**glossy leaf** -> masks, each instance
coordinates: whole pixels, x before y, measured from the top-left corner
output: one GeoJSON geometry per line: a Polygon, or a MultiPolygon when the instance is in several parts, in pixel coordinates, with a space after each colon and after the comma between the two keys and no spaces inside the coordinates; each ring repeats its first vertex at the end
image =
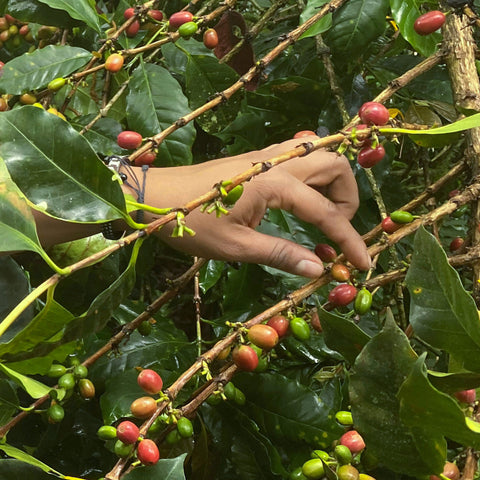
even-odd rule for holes
{"type": "Polygon", "coordinates": [[[476,305],[472,298],[464,289],[457,272],[449,265],[445,252],[434,237],[421,227],[415,235],[414,250],[411,265],[406,277],[406,283],[410,293],[411,302],[410,311],[410,321],[416,334],[424,340],[433,346],[447,351],[468,369],[476,372],[480,371],[480,327],[476,305]]]}
{"type": "Polygon", "coordinates": [[[8,13],[20,20],[26,22],[33,22],[44,25],[51,25],[64,28],[78,25],[78,22],[72,19],[66,12],[56,9],[51,8],[39,0],[8,0],[8,13]]]}
{"type": "Polygon", "coordinates": [[[5,379],[0,379],[0,425],[5,425],[12,416],[18,411],[19,401],[16,392],[10,383],[10,382],[5,379]]]}
{"type": "Polygon", "coordinates": [[[92,3],[87,0],[76,0],[72,2],[68,0],[38,0],[41,2],[46,4],[55,9],[64,10],[74,19],[80,20],[93,29],[98,32],[101,32],[100,24],[97,12],[92,6],[92,3]]]}
{"type": "MultiPolygon", "coordinates": [[[[306,32],[301,35],[300,39],[304,38],[313,37],[328,30],[332,24],[332,16],[331,12],[326,15],[309,28],[306,32]]],[[[317,13],[320,8],[328,2],[328,0],[308,0],[307,4],[305,8],[302,12],[300,16],[300,24],[304,23],[310,18],[317,13]]]]}
{"type": "Polygon", "coordinates": [[[220,279],[225,268],[225,263],[222,261],[209,260],[205,266],[201,269],[200,274],[200,287],[204,293],[217,284],[220,279]]]}
{"type": "Polygon", "coordinates": [[[152,480],[156,478],[170,480],[185,480],[184,470],[183,465],[185,461],[186,453],[185,453],[177,457],[165,459],[160,459],[156,465],[150,466],[141,466],[134,469],[129,473],[124,476],[125,480],[152,480]]]}
{"type": "Polygon", "coordinates": [[[430,460],[424,459],[422,453],[417,448],[412,431],[400,418],[400,403],[397,397],[397,393],[413,367],[417,357],[404,333],[399,329],[390,313],[387,317],[383,330],[369,341],[357,358],[354,367],[354,371],[351,376],[349,389],[352,412],[356,427],[362,435],[370,451],[377,457],[379,461],[393,471],[407,473],[414,476],[431,474],[430,460]]]}
{"type": "MultiPolygon", "coordinates": [[[[167,70],[157,65],[143,63],[133,71],[129,87],[129,92],[127,98],[127,118],[129,128],[140,133],[145,137],[151,136],[159,133],[190,111],[187,101],[179,84],[167,70]]],[[[181,165],[191,163],[192,159],[191,147],[195,138],[195,130],[191,122],[169,136],[161,145],[159,151],[160,165],[165,166],[181,165]]]]}
{"type": "Polygon", "coordinates": [[[465,415],[456,400],[434,388],[428,379],[425,363],[426,353],[418,359],[398,393],[398,397],[400,401],[400,416],[403,422],[412,428],[418,428],[425,432],[425,436],[430,436],[437,445],[436,451],[443,453],[443,457],[436,458],[436,469],[431,468],[433,473],[440,473],[443,469],[443,464],[446,454],[446,442],[443,436],[460,443],[477,449],[480,444],[480,423],[471,420],[467,423],[465,415]]]}
{"type": "Polygon", "coordinates": [[[119,184],[112,176],[112,172],[100,161],[87,141],[65,121],[38,108],[30,106],[24,107],[3,113],[0,117],[0,155],[3,159],[12,178],[26,197],[39,209],[46,210],[51,216],[78,222],[97,222],[121,218],[130,219],[125,212],[125,200],[119,184]]]}
{"type": "Polygon", "coordinates": [[[11,94],[21,94],[46,86],[52,79],[67,76],[79,68],[85,65],[92,57],[91,53],[79,47],[49,45],[45,47],[15,58],[5,64],[2,70],[2,75],[0,78],[0,92],[11,94]]]}
{"type": "Polygon", "coordinates": [[[62,474],[50,467],[44,463],[23,451],[17,448],[7,444],[0,444],[0,448],[5,454],[22,462],[41,469],[44,472],[49,473],[61,478],[64,478],[62,474]]]}
{"type": "Polygon", "coordinates": [[[304,386],[279,374],[271,374],[263,373],[260,381],[253,382],[252,374],[239,376],[235,380],[235,385],[243,391],[249,402],[249,410],[252,416],[266,434],[271,438],[283,439],[291,441],[304,441],[310,444],[326,448],[334,439],[338,438],[342,430],[340,426],[333,420],[335,412],[331,411],[325,404],[311,389],[304,386]],[[278,398],[282,398],[282,402],[278,402],[278,398]]]}
{"type": "Polygon", "coordinates": [[[414,0],[390,0],[392,16],[399,28],[402,35],[414,48],[417,52],[426,57],[432,55],[437,48],[437,44],[441,41],[441,35],[436,33],[424,36],[422,36],[416,33],[413,27],[415,21],[421,14],[417,6],[419,4],[414,0]]]}
{"type": "MultiPolygon", "coordinates": [[[[124,154],[125,151],[120,147],[118,145],[116,140],[118,135],[123,129],[120,123],[116,120],[112,118],[100,118],[88,131],[84,133],[84,137],[88,140],[91,145],[96,152],[106,156],[115,154],[120,155],[124,154]]],[[[76,120],[79,122],[71,124],[79,131],[92,120],[93,115],[90,115],[76,120]]]]}
{"type": "MultiPolygon", "coordinates": [[[[52,480],[59,477],[58,475],[53,473],[49,474],[42,470],[40,467],[31,465],[23,461],[14,459],[7,459],[9,458],[0,460],[0,473],[2,480],[18,480],[24,478],[28,478],[38,480],[52,480]]],[[[5,445],[0,445],[1,448],[5,445]]]]}
{"type": "Polygon", "coordinates": [[[378,37],[382,34],[386,27],[386,23],[385,18],[389,9],[389,4],[388,0],[351,0],[341,7],[333,16],[333,25],[325,37],[325,41],[332,50],[333,57],[344,63],[345,61],[352,62],[365,51],[366,48],[378,37]]]}
{"type": "Polygon", "coordinates": [[[2,372],[17,383],[33,398],[37,399],[46,395],[50,392],[51,388],[43,384],[38,381],[21,374],[4,365],[0,363],[0,371],[2,372]]]}
{"type": "Polygon", "coordinates": [[[348,362],[353,364],[357,356],[368,342],[370,337],[351,320],[339,315],[327,311],[319,306],[317,309],[321,323],[326,345],[330,348],[341,353],[348,362]]]}
{"type": "MultiPolygon", "coordinates": [[[[195,109],[203,105],[218,93],[224,90],[237,81],[238,75],[233,69],[224,64],[220,64],[216,58],[204,55],[189,55],[185,74],[186,84],[186,90],[190,107],[195,109]]],[[[227,103],[219,105],[216,109],[208,111],[195,120],[205,132],[212,134],[219,132],[236,118],[240,108],[241,95],[235,94],[227,103]]]]}
{"type": "Polygon", "coordinates": [[[480,387],[480,373],[446,373],[428,370],[428,380],[434,387],[443,392],[448,393],[453,393],[459,391],[480,387]]]}

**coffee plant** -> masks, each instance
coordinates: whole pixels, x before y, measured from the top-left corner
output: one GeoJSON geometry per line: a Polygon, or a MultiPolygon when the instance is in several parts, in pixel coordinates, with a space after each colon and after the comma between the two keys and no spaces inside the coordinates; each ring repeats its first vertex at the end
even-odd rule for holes
{"type": "Polygon", "coordinates": [[[150,479],[420,479],[479,479],[480,421],[475,389],[480,387],[480,179],[480,91],[478,53],[480,1],[318,0],[153,0],[143,4],[128,0],[0,0],[0,391],[0,479],[150,479]],[[265,266],[194,258],[170,248],[151,233],[173,222],[172,237],[192,234],[188,214],[198,208],[206,215],[226,216],[243,192],[243,184],[264,171],[322,147],[348,156],[359,187],[360,206],[352,222],[367,244],[373,267],[366,273],[354,268],[322,232],[286,211],[269,209],[258,229],[264,233],[289,239],[316,252],[325,263],[325,274],[312,281],[265,266]],[[218,183],[186,204],[160,210],[122,193],[122,176],[106,167],[118,162],[139,167],[144,175],[154,168],[188,165],[259,149],[293,138],[298,140],[293,149],[218,183]],[[40,243],[31,209],[97,232],[105,222],[124,221],[130,229],[118,240],[109,231],[45,249],[40,243]],[[145,225],[137,210],[154,212],[159,218],[145,225]]]}

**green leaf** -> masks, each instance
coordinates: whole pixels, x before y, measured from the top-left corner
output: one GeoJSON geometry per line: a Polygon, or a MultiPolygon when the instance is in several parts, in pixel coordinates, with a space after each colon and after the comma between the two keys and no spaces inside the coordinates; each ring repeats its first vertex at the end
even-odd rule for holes
{"type": "Polygon", "coordinates": [[[319,305],[317,309],[321,323],[326,345],[330,348],[342,354],[349,363],[353,364],[358,355],[371,338],[357,326],[352,320],[340,315],[335,314],[327,311],[319,305]]]}
{"type": "Polygon", "coordinates": [[[333,25],[325,37],[325,41],[332,50],[333,58],[338,59],[342,63],[355,61],[357,57],[361,56],[369,45],[383,33],[386,27],[386,22],[385,18],[388,12],[389,8],[388,0],[350,0],[337,11],[333,16],[333,25]]]}
{"type": "Polygon", "coordinates": [[[37,399],[42,397],[50,392],[51,388],[35,380],[21,374],[5,366],[4,364],[0,363],[0,370],[10,378],[20,385],[31,397],[37,399]]]}
{"type": "MultiPolygon", "coordinates": [[[[0,477],[4,480],[18,480],[27,478],[37,480],[51,480],[54,478],[64,478],[63,475],[55,474],[53,470],[50,470],[50,475],[37,466],[30,465],[24,461],[13,459],[2,459],[0,462],[0,477]]],[[[0,447],[4,447],[6,445],[0,445],[0,447]]],[[[14,448],[13,446],[8,448],[14,448]]]]}
{"type": "Polygon", "coordinates": [[[37,49],[30,53],[26,53],[7,62],[2,70],[2,75],[0,79],[0,92],[11,94],[22,94],[45,86],[52,80],[58,77],[65,77],[86,64],[92,57],[91,53],[81,48],[64,45],[59,46],[49,45],[41,49],[37,49]]]}
{"type": "MultiPolygon", "coordinates": [[[[467,423],[465,415],[457,401],[448,395],[437,390],[428,380],[425,362],[426,353],[419,358],[399,391],[398,396],[400,403],[400,417],[407,426],[418,428],[424,431],[426,435],[437,438],[438,451],[446,452],[444,436],[467,447],[480,448],[480,423],[471,421],[467,423]],[[444,449],[440,449],[438,437],[440,437],[444,449]]],[[[443,458],[437,458],[436,469],[431,473],[439,473],[443,471],[444,454],[443,458]]]]}
{"type": "Polygon", "coordinates": [[[415,235],[414,250],[410,267],[405,280],[410,293],[410,321],[416,334],[421,338],[433,346],[447,351],[468,369],[476,372],[480,372],[480,326],[477,308],[472,298],[464,289],[457,272],[449,265],[446,254],[433,235],[429,234],[424,228],[420,228],[415,235]]]}
{"type": "Polygon", "coordinates": [[[412,0],[390,0],[392,16],[399,28],[402,35],[413,47],[417,52],[426,57],[433,54],[441,40],[441,35],[437,33],[429,34],[431,35],[422,36],[416,33],[413,27],[415,21],[420,15],[420,11],[417,6],[418,1],[412,0]]]}
{"type": "Polygon", "coordinates": [[[431,384],[440,391],[447,393],[452,393],[464,390],[480,387],[480,374],[476,373],[447,373],[432,371],[428,371],[428,379],[431,384]]]}
{"type": "Polygon", "coordinates": [[[117,178],[98,158],[88,142],[66,122],[58,117],[31,105],[2,113],[0,117],[0,153],[13,180],[28,199],[37,208],[55,217],[77,222],[88,222],[92,223],[121,218],[131,221],[126,212],[125,200],[117,178]]]}
{"type": "Polygon", "coordinates": [[[370,340],[358,356],[354,365],[354,370],[350,378],[350,399],[355,426],[363,436],[370,452],[392,471],[414,475],[431,475],[430,463],[418,450],[410,428],[400,419],[400,403],[397,397],[398,391],[407,377],[417,358],[404,333],[397,327],[391,313],[389,313],[382,331],[370,340]]]}
{"type": "MultiPolygon", "coordinates": [[[[238,75],[234,70],[227,65],[219,63],[217,58],[204,55],[188,55],[188,60],[185,74],[186,90],[189,101],[189,105],[193,109],[200,107],[210,100],[219,92],[223,91],[237,81],[238,75]]],[[[224,127],[234,121],[240,109],[241,95],[236,94],[228,100],[230,101],[221,104],[213,110],[209,110],[195,120],[206,133],[214,134],[220,132],[224,127]]]]}
{"type": "Polygon", "coordinates": [[[0,247],[0,251],[6,252],[21,251],[32,251],[38,253],[54,270],[59,271],[59,268],[55,265],[41,246],[36,230],[36,226],[32,212],[27,203],[26,198],[11,179],[5,165],[0,158],[0,247]]]}
{"type": "Polygon", "coordinates": [[[98,15],[95,9],[89,0],[76,0],[72,2],[68,0],[38,0],[41,2],[55,9],[64,10],[73,18],[83,22],[91,28],[100,33],[101,31],[98,15]]]}
{"type": "MultiPolygon", "coordinates": [[[[304,33],[300,37],[300,39],[309,37],[313,37],[328,30],[332,24],[332,15],[333,14],[329,13],[322,18],[313,25],[304,33]]],[[[328,0],[308,0],[306,7],[302,12],[300,16],[300,24],[304,23],[319,11],[319,8],[328,3],[328,0]]]]}
{"type": "Polygon", "coordinates": [[[74,20],[65,12],[57,9],[53,9],[42,3],[38,0],[8,0],[8,13],[20,20],[24,22],[33,22],[38,24],[55,26],[63,28],[78,25],[78,22],[74,20]]]}
{"type": "Polygon", "coordinates": [[[5,425],[12,416],[14,414],[18,411],[19,401],[15,390],[10,383],[10,382],[5,379],[0,379],[0,425],[5,425]]]}
{"type": "MultiPolygon", "coordinates": [[[[152,136],[162,131],[190,111],[187,101],[179,84],[166,69],[157,65],[143,63],[133,71],[129,85],[129,92],[127,96],[127,119],[129,128],[140,133],[145,137],[152,136]]],[[[160,147],[159,152],[161,166],[169,166],[190,164],[192,160],[191,148],[195,138],[195,131],[193,123],[189,123],[166,138],[160,147]]]]}
{"type": "MultiPolygon", "coordinates": [[[[118,146],[116,140],[118,135],[123,129],[120,123],[116,120],[112,118],[100,118],[88,131],[84,133],[84,136],[89,142],[95,151],[105,156],[109,156],[115,154],[120,155],[124,154],[125,150],[118,146]]],[[[79,131],[93,119],[94,115],[89,115],[85,117],[75,119],[75,123],[71,122],[75,129],[79,131]]]]}
{"type": "Polygon", "coordinates": [[[183,465],[187,454],[185,453],[175,458],[161,459],[153,466],[142,466],[138,467],[123,477],[126,480],[152,480],[156,479],[173,480],[185,480],[185,477],[183,465]]]}
{"type": "Polygon", "coordinates": [[[341,427],[334,419],[335,412],[318,396],[309,388],[278,373],[274,374],[262,373],[264,374],[243,374],[235,377],[235,385],[242,390],[247,398],[249,411],[262,430],[272,439],[278,439],[289,440],[294,442],[303,441],[309,444],[325,448],[330,445],[333,440],[338,438],[342,431],[341,427]],[[277,401],[281,397],[281,402],[277,401]]]}
{"type": "Polygon", "coordinates": [[[204,267],[200,270],[200,287],[204,293],[217,284],[220,279],[225,268],[225,262],[221,261],[209,260],[204,267]]]}
{"type": "Polygon", "coordinates": [[[17,448],[6,444],[0,444],[0,450],[4,451],[7,455],[11,457],[33,466],[37,467],[44,471],[44,472],[54,474],[61,478],[65,478],[62,474],[50,467],[44,463],[28,454],[17,448]]]}

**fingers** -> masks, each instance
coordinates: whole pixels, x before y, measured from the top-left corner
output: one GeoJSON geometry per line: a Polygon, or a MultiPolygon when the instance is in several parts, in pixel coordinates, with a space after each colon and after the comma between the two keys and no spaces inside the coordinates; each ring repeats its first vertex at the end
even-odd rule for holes
{"type": "Polygon", "coordinates": [[[287,210],[303,220],[315,225],[332,240],[337,243],[349,261],[358,268],[365,270],[370,269],[371,260],[365,244],[360,236],[352,226],[348,219],[337,205],[316,191],[290,175],[289,179],[276,177],[274,182],[272,176],[267,183],[261,180],[251,184],[267,198],[267,206],[287,210]]]}

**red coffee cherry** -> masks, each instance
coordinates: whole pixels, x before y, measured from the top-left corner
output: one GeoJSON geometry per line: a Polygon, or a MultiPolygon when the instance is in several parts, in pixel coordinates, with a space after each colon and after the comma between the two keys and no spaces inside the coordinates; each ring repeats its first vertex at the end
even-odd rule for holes
{"type": "Polygon", "coordinates": [[[149,369],[143,369],[139,374],[137,378],[137,382],[140,387],[145,391],[150,394],[155,394],[159,393],[162,389],[163,385],[163,381],[159,374],[153,370],[149,369]]]}
{"type": "MultiPolygon", "coordinates": [[[[458,468],[454,463],[450,462],[446,462],[442,474],[446,477],[451,480],[459,480],[460,476],[460,472],[458,468]]],[[[431,480],[441,480],[438,476],[434,475],[432,475],[428,478],[431,480]]]]}
{"type": "Polygon", "coordinates": [[[385,106],[380,103],[376,102],[365,102],[360,108],[358,113],[362,122],[368,125],[384,125],[388,122],[389,118],[389,114],[388,110],[385,106]]]}
{"type": "Polygon", "coordinates": [[[152,151],[147,151],[135,158],[134,162],[136,166],[149,165],[150,165],[155,161],[156,157],[156,153],[152,151]]]}
{"type": "Polygon", "coordinates": [[[137,20],[136,19],[133,23],[128,26],[125,32],[128,37],[131,38],[136,36],[140,29],[140,22],[137,20]]]}
{"type": "Polygon", "coordinates": [[[428,35],[434,32],[441,27],[444,23],[446,18],[444,13],[438,10],[434,10],[426,13],[420,16],[415,20],[414,25],[414,29],[416,33],[423,36],[428,35]]]}
{"type": "Polygon", "coordinates": [[[464,239],[460,237],[455,237],[451,242],[449,246],[449,248],[450,252],[454,252],[462,247],[464,243],[464,239]]]}
{"type": "Polygon", "coordinates": [[[289,321],[285,316],[281,315],[277,315],[277,316],[272,317],[268,320],[267,325],[275,329],[279,337],[282,337],[286,335],[288,331],[289,325],[289,321]]]}
{"type": "Polygon", "coordinates": [[[163,11],[153,9],[148,11],[148,16],[157,21],[162,21],[163,19],[163,11]]]}
{"type": "Polygon", "coordinates": [[[314,251],[317,256],[324,262],[331,262],[337,257],[337,253],[333,247],[327,244],[317,244],[315,247],[314,251]]]}
{"type": "Polygon", "coordinates": [[[476,398],[476,390],[474,389],[470,389],[468,390],[464,390],[456,392],[455,391],[454,395],[460,403],[467,403],[469,404],[475,402],[476,398]]]}
{"type": "Polygon", "coordinates": [[[251,326],[247,335],[250,342],[262,349],[270,350],[272,348],[278,343],[279,338],[278,334],[276,330],[270,326],[262,324],[251,326]]]}
{"type": "Polygon", "coordinates": [[[206,48],[211,49],[213,49],[217,47],[219,41],[218,39],[218,35],[215,29],[211,28],[209,28],[204,32],[203,37],[203,42],[206,48]]]}
{"type": "Polygon", "coordinates": [[[305,137],[310,136],[316,136],[316,134],[314,131],[308,130],[302,130],[304,131],[300,131],[294,134],[293,138],[296,139],[305,137]]]}
{"type": "Polygon", "coordinates": [[[335,307],[341,306],[345,306],[352,302],[355,298],[357,294],[357,289],[353,285],[347,284],[342,284],[333,288],[329,293],[328,300],[331,305],[335,307]]]}
{"type": "Polygon", "coordinates": [[[401,225],[394,222],[393,222],[389,216],[386,217],[386,218],[382,220],[381,225],[383,231],[389,234],[393,233],[401,227],[401,225]]]}
{"type": "Polygon", "coordinates": [[[124,63],[124,58],[121,54],[115,53],[109,56],[106,60],[105,65],[105,69],[108,71],[115,73],[121,70],[122,67],[124,63]]]}
{"type": "Polygon", "coordinates": [[[311,314],[311,318],[310,323],[313,329],[322,334],[323,330],[319,317],[317,310],[315,310],[317,309],[313,310],[311,314]]]}
{"type": "Polygon", "coordinates": [[[121,148],[128,149],[132,149],[132,150],[137,148],[141,146],[143,140],[142,135],[137,132],[131,131],[126,130],[121,132],[117,137],[117,143],[121,148]]]}
{"type": "Polygon", "coordinates": [[[246,345],[241,345],[236,347],[235,347],[232,353],[232,357],[233,361],[237,366],[240,370],[247,371],[253,371],[258,365],[259,360],[257,355],[255,351],[250,347],[246,345]]]}
{"type": "Polygon", "coordinates": [[[337,263],[332,266],[331,270],[331,274],[334,279],[339,282],[345,282],[349,280],[350,276],[350,271],[346,265],[339,263],[337,263]]]}
{"type": "Polygon", "coordinates": [[[157,407],[157,404],[154,398],[146,396],[135,399],[132,403],[130,407],[131,412],[134,417],[141,419],[149,418],[155,411],[157,407]]]}
{"type": "Polygon", "coordinates": [[[193,15],[191,12],[185,11],[181,11],[172,14],[169,19],[169,26],[174,30],[178,29],[179,27],[185,23],[190,22],[193,20],[193,15]]]}
{"type": "Polygon", "coordinates": [[[351,430],[344,433],[341,437],[339,443],[348,447],[353,454],[357,454],[365,448],[365,443],[361,435],[355,430],[351,430]]]}
{"type": "Polygon", "coordinates": [[[160,457],[159,451],[157,446],[153,440],[147,439],[143,439],[139,444],[137,448],[137,456],[142,464],[151,466],[157,463],[160,457]]]}
{"type": "Polygon", "coordinates": [[[129,421],[122,421],[117,427],[117,438],[125,444],[127,445],[134,444],[138,440],[139,434],[139,428],[133,422],[129,421]]]}
{"type": "Polygon", "coordinates": [[[135,12],[135,9],[132,7],[130,7],[125,10],[123,15],[125,19],[128,19],[134,16],[135,12]]]}
{"type": "Polygon", "coordinates": [[[372,148],[370,144],[363,147],[360,151],[357,156],[357,161],[360,166],[364,168],[371,168],[382,160],[385,156],[385,149],[380,143],[376,148],[372,148]]]}

